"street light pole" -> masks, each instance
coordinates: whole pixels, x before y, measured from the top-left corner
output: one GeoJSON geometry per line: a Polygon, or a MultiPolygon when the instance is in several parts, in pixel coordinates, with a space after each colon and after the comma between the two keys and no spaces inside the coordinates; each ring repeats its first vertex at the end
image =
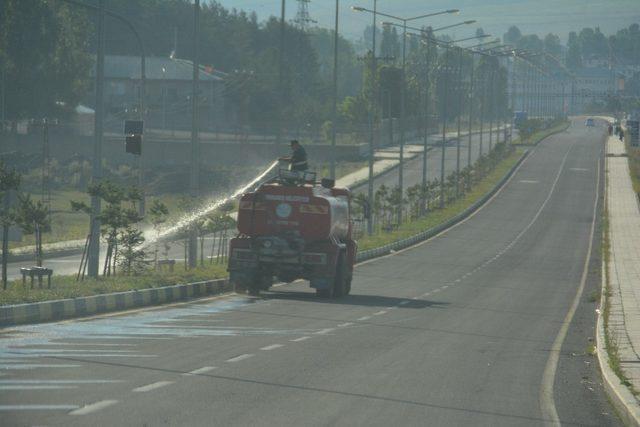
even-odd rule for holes
{"type": "Polygon", "coordinates": [[[472,137],[473,115],[473,102],[474,80],[475,60],[472,54],[471,56],[470,80],[469,99],[469,114],[468,121],[469,119],[468,130],[468,148],[467,153],[468,157],[467,161],[467,165],[470,169],[472,162],[472,137]]]}
{"type": "Polygon", "coordinates": [[[401,97],[401,122],[399,163],[399,196],[397,216],[397,222],[399,226],[402,222],[403,207],[404,195],[404,150],[405,142],[406,120],[405,116],[406,112],[405,108],[406,74],[406,40],[407,20],[403,20],[403,36],[402,59],[401,97]]]}
{"type": "MultiPolygon", "coordinates": [[[[198,133],[199,127],[198,95],[199,77],[199,22],[200,0],[195,0],[194,9],[193,69],[192,92],[192,127],[191,131],[190,188],[191,195],[194,199],[198,197],[199,193],[199,137],[198,133]]],[[[195,227],[191,227],[189,231],[188,252],[188,264],[189,268],[195,268],[197,265],[197,233],[195,227]]]]}
{"type": "Polygon", "coordinates": [[[369,152],[368,165],[368,192],[369,214],[367,225],[367,230],[369,235],[373,235],[373,216],[374,194],[374,163],[375,123],[376,106],[375,103],[376,96],[375,85],[377,69],[376,58],[376,31],[377,9],[377,0],[373,0],[374,4],[373,8],[372,43],[371,74],[371,89],[370,124],[369,152]]]}
{"type": "Polygon", "coordinates": [[[446,129],[447,119],[448,87],[448,80],[449,72],[448,68],[449,50],[449,46],[444,46],[444,59],[445,63],[444,70],[445,75],[444,76],[443,95],[442,97],[443,101],[442,113],[442,131],[441,154],[440,177],[440,203],[439,203],[441,210],[445,205],[445,171],[446,129]]]}
{"type": "Polygon", "coordinates": [[[331,143],[332,147],[330,156],[331,160],[330,169],[330,175],[331,179],[336,179],[336,143],[337,109],[338,87],[338,48],[339,39],[338,35],[339,27],[339,0],[336,0],[335,15],[334,46],[333,82],[333,98],[332,121],[332,128],[331,143]]]}
{"type": "Polygon", "coordinates": [[[492,61],[490,66],[489,87],[489,144],[488,153],[491,153],[492,148],[493,132],[493,122],[495,111],[495,105],[494,82],[494,67],[492,61]]]}
{"type": "MultiPolygon", "coordinates": [[[[92,170],[92,182],[94,185],[99,183],[102,177],[102,150],[103,128],[103,116],[104,76],[104,0],[98,0],[97,13],[97,48],[95,93],[96,95],[94,111],[94,147],[92,170]]],[[[100,220],[101,200],[97,195],[91,195],[91,202],[90,229],[90,241],[87,266],[88,270],[88,275],[93,278],[97,278],[99,273],[100,239],[100,230],[101,224],[100,220]]]]}
{"type": "Polygon", "coordinates": [[[426,203],[428,195],[426,193],[428,178],[427,170],[428,160],[428,145],[429,123],[429,47],[428,43],[425,52],[425,75],[424,122],[423,149],[422,179],[421,198],[421,207],[420,211],[421,215],[424,215],[426,207],[426,203]]]}
{"type": "Polygon", "coordinates": [[[458,77],[457,81],[458,85],[457,91],[458,89],[457,133],[456,152],[456,199],[459,198],[460,190],[459,180],[460,176],[461,156],[461,127],[462,105],[462,96],[463,92],[462,87],[462,79],[463,71],[462,73],[463,51],[461,48],[458,48],[458,77]]]}

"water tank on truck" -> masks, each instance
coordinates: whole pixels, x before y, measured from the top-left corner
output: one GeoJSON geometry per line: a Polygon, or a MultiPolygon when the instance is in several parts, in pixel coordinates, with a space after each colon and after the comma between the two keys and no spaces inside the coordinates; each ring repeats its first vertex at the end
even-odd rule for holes
{"type": "Polygon", "coordinates": [[[255,191],[244,194],[240,199],[237,224],[238,236],[230,241],[229,273],[237,292],[247,291],[253,295],[269,288],[275,279],[286,282],[306,279],[321,297],[340,297],[350,292],[357,245],[353,239],[350,212],[351,193],[346,188],[334,188],[332,180],[323,180],[320,184],[316,182],[314,173],[281,170],[275,178],[262,185],[255,191]]]}

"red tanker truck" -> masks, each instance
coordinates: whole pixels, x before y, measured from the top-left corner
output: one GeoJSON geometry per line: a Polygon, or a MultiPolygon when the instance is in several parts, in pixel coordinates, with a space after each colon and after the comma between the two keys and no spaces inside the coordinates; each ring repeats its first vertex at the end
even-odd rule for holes
{"type": "Polygon", "coordinates": [[[350,190],[333,187],[333,180],[323,179],[320,184],[316,183],[315,173],[280,170],[277,177],[263,184],[255,191],[244,194],[240,199],[237,221],[238,235],[231,240],[229,263],[230,280],[234,285],[236,292],[247,292],[251,295],[258,295],[261,290],[268,290],[274,279],[284,282],[291,282],[298,279],[307,279],[318,296],[331,298],[346,295],[350,292],[353,268],[356,256],[357,245],[352,236],[352,227],[350,217],[350,190]]]}

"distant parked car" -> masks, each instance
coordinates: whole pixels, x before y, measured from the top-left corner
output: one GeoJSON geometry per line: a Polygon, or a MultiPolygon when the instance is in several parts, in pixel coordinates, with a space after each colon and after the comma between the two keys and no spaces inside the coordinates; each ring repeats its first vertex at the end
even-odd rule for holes
{"type": "Polygon", "coordinates": [[[589,127],[593,127],[595,126],[595,122],[593,118],[587,118],[585,122],[585,126],[589,127]]]}

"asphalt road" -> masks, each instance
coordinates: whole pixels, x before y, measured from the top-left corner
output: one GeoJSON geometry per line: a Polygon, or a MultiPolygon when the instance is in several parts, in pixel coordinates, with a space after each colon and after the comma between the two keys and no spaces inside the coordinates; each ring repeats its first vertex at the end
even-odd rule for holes
{"type": "Polygon", "coordinates": [[[595,212],[603,134],[575,124],[568,132],[549,138],[536,148],[501,192],[466,222],[417,247],[357,266],[351,296],[336,300],[320,300],[301,282],[279,287],[259,298],[227,296],[110,316],[4,330],[0,335],[0,419],[3,425],[382,425],[487,425],[543,425],[553,421],[556,412],[562,425],[619,425],[604,397],[594,358],[586,354],[594,326],[594,306],[589,297],[599,278],[597,245],[589,262],[589,241],[600,241],[590,233],[600,219],[595,212]]]}

